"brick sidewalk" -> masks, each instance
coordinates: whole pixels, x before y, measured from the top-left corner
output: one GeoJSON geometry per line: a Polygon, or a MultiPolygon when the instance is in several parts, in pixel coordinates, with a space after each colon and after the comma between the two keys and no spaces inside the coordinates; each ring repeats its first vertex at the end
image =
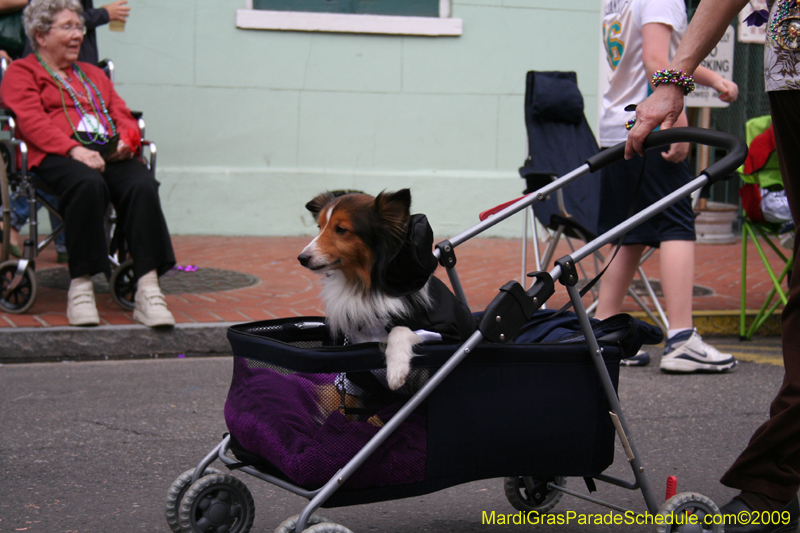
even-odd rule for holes
{"type": "MultiPolygon", "coordinates": [[[[176,294],[167,295],[167,302],[178,323],[244,322],[282,317],[323,314],[315,275],[300,266],[295,258],[308,241],[309,237],[248,237],[174,236],[173,240],[179,265],[230,270],[255,276],[259,280],[253,285],[231,291],[176,294]]],[[[457,248],[458,263],[457,269],[471,307],[475,310],[483,309],[497,293],[497,289],[507,281],[520,278],[520,240],[476,238],[457,248]]],[[[711,289],[712,295],[694,297],[695,315],[737,312],[740,306],[741,242],[729,245],[697,245],[695,285],[711,289]]],[[[0,313],[0,328],[68,326],[66,316],[66,294],[64,290],[44,287],[40,284],[36,304],[24,315],[0,313]]],[[[748,308],[755,309],[761,306],[772,284],[753,249],[748,262],[748,308]]],[[[134,325],[131,312],[122,311],[107,294],[97,294],[97,303],[102,325],[134,325]]],[[[37,270],[66,267],[55,263],[54,249],[49,246],[37,261],[37,270]]],[[[649,278],[658,278],[658,251],[646,264],[645,270],[649,278]]],[[[568,299],[563,287],[557,286],[556,294],[551,298],[551,306],[561,306],[568,299]]],[[[626,300],[625,310],[634,312],[638,309],[632,301],[626,300]]],[[[774,267],[779,267],[780,260],[768,249],[774,267]]],[[[591,260],[583,260],[591,275],[594,270],[591,260]]],[[[565,243],[556,256],[564,255],[568,250],[565,243]]],[[[446,280],[445,272],[441,267],[436,274],[446,280]]]]}

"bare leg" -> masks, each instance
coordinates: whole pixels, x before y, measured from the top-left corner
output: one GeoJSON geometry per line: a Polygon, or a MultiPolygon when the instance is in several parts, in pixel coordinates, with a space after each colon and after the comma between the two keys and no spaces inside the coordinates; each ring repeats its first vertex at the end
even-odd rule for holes
{"type": "MultiPolygon", "coordinates": [[[[644,249],[645,245],[624,245],[620,249],[610,266],[603,276],[600,285],[598,305],[595,312],[595,318],[604,319],[621,312],[623,301],[631,284],[644,249]]],[[[609,254],[607,261],[612,258],[609,254]]]]}
{"type": "Polygon", "coordinates": [[[660,248],[660,267],[661,285],[665,300],[670,329],[687,329],[693,327],[692,316],[692,299],[694,272],[694,259],[695,245],[694,241],[679,241],[662,241],[660,248]]]}

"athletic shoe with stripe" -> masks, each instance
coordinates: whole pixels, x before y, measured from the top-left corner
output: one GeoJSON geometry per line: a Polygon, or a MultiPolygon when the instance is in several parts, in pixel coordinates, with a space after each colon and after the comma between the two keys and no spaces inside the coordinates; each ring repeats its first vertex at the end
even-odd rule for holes
{"type": "Polygon", "coordinates": [[[732,355],[723,353],[704,342],[699,334],[693,329],[679,333],[668,339],[660,365],[660,369],[665,372],[687,373],[698,372],[727,372],[738,364],[732,355]]]}
{"type": "Polygon", "coordinates": [[[621,365],[626,366],[645,366],[649,365],[650,361],[650,357],[649,353],[643,350],[639,350],[636,355],[622,360],[620,362],[621,365]]]}

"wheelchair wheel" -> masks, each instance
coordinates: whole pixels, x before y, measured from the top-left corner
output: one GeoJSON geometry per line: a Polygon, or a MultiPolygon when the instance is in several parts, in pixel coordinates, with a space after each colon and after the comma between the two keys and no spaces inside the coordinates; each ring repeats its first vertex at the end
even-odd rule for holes
{"type": "Polygon", "coordinates": [[[109,282],[109,287],[113,301],[118,304],[121,308],[127,311],[133,310],[135,306],[135,297],[137,285],[135,278],[132,259],[124,262],[117,268],[113,272],[109,282]]]}
{"type": "Polygon", "coordinates": [[[15,282],[19,261],[12,260],[0,263],[0,310],[10,313],[17,314],[25,313],[31,308],[36,298],[38,288],[36,278],[31,267],[26,268],[23,273],[16,286],[11,287],[15,282]]]}
{"type": "Polygon", "coordinates": [[[539,513],[545,513],[552,509],[559,502],[563,495],[561,491],[548,488],[547,484],[552,482],[560,486],[566,486],[566,479],[563,477],[535,478],[527,476],[505,477],[504,488],[506,496],[510,504],[516,509],[523,512],[535,511],[539,513]]]}
{"type": "Polygon", "coordinates": [[[10,235],[11,231],[10,216],[11,205],[10,192],[5,164],[0,161],[0,198],[2,202],[0,205],[1,210],[0,222],[2,222],[2,242],[0,242],[0,263],[7,261],[9,256],[10,244],[10,235]]]}
{"type": "Polygon", "coordinates": [[[189,487],[182,501],[180,511],[180,524],[183,532],[188,533],[196,532],[200,533],[210,531],[225,531],[229,533],[246,533],[250,531],[254,520],[255,506],[253,497],[243,482],[236,478],[227,474],[212,474],[201,478],[189,487]]]}

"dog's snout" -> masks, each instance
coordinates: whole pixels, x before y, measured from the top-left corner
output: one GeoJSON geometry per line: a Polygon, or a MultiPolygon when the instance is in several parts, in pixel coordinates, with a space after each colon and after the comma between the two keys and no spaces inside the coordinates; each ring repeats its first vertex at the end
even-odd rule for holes
{"type": "Polygon", "coordinates": [[[300,263],[302,266],[306,267],[308,266],[311,259],[311,256],[305,253],[301,253],[297,258],[300,263]]]}

